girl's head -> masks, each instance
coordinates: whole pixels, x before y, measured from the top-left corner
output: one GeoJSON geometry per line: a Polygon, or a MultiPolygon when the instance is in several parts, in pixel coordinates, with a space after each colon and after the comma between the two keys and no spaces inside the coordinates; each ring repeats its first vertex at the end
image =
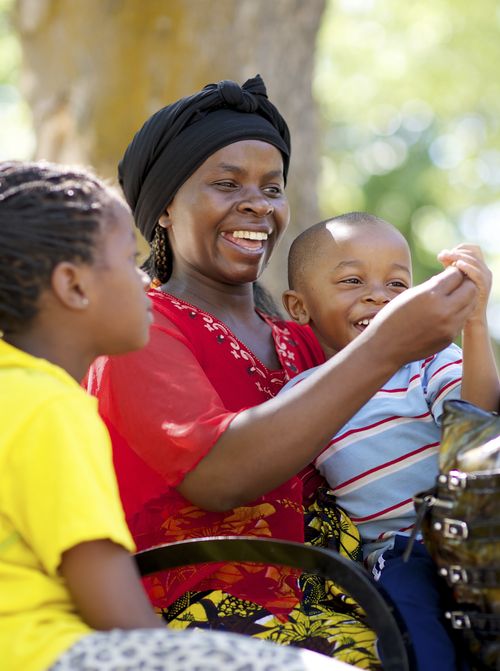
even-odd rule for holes
{"type": "Polygon", "coordinates": [[[85,349],[88,356],[126,351],[143,346],[147,342],[150,319],[147,298],[144,292],[144,279],[135,265],[136,247],[129,210],[104,183],[87,171],[43,162],[35,163],[0,162],[0,329],[6,339],[15,343],[32,333],[34,340],[43,331],[44,337],[65,332],[74,339],[75,350],[85,349]]]}
{"type": "MultiPolygon", "coordinates": [[[[200,215],[194,213],[199,201],[190,210],[191,217],[186,217],[187,191],[199,193],[207,178],[221,184],[225,182],[226,194],[232,193],[231,203],[227,203],[227,218],[220,212],[219,231],[225,234],[237,231],[236,240],[255,240],[247,244],[248,250],[261,237],[261,251],[255,250],[253,261],[242,256],[237,262],[235,282],[254,280],[264,266],[277,239],[288,222],[288,207],[284,193],[290,154],[290,139],[287,124],[277,109],[268,99],[263,80],[258,75],[241,86],[230,80],[206,86],[202,91],[173,103],[154,114],[136,134],[119,165],[119,179],[139,229],[151,245],[152,255],[148,269],[160,282],[167,282],[174,264],[181,260],[182,253],[175,244],[180,238],[201,236],[200,215]],[[242,227],[242,217],[231,217],[228,210],[247,209],[246,221],[242,227]],[[174,214],[180,212],[177,200],[183,200],[183,224],[174,214]],[[196,218],[195,227],[184,232],[179,231],[181,226],[189,227],[189,218],[196,218]],[[231,169],[216,175],[212,173],[215,164],[231,169]],[[248,272],[240,272],[242,266],[248,266],[248,272]],[[246,180],[237,179],[244,171],[246,180]],[[235,153],[240,163],[234,164],[235,153]],[[274,222],[274,210],[278,216],[274,222]]],[[[209,275],[215,270],[207,267],[206,271],[209,275]]],[[[226,257],[226,267],[232,261],[226,257]]]]}

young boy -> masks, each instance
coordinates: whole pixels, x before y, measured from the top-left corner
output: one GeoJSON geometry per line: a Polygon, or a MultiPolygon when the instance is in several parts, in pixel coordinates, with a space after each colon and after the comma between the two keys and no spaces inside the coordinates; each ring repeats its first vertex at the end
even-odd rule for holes
{"type": "MultiPolygon", "coordinates": [[[[445,266],[454,264],[478,286],[479,296],[476,308],[466,324],[463,335],[463,363],[461,349],[452,344],[437,355],[405,365],[332,439],[314,463],[360,531],[366,564],[396,602],[409,629],[418,660],[418,668],[427,671],[459,668],[443,620],[444,607],[434,567],[422,543],[415,544],[409,563],[403,563],[402,558],[415,518],[412,495],[433,485],[437,474],[442,407],[445,400],[461,398],[490,411],[499,410],[500,385],[487,329],[486,308],[491,282],[491,275],[478,248],[472,245],[460,245],[450,252],[443,252],[438,256],[445,266]]],[[[410,287],[412,282],[411,257],[407,242],[398,230],[388,223],[369,214],[353,212],[322,222],[304,231],[293,243],[289,255],[289,289],[283,297],[285,307],[295,322],[311,325],[328,359],[332,357],[364,330],[391,300],[410,287]]],[[[311,369],[293,379],[286,388],[292,387],[310,374],[311,369]]]]}

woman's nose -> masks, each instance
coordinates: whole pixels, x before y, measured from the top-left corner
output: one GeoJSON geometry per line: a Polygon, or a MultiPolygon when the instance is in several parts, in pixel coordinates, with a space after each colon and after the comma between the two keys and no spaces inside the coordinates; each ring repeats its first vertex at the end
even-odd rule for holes
{"type": "Polygon", "coordinates": [[[262,194],[248,195],[242,199],[238,205],[239,210],[246,213],[251,213],[258,217],[264,217],[270,215],[274,211],[274,207],[270,201],[262,194]]]}

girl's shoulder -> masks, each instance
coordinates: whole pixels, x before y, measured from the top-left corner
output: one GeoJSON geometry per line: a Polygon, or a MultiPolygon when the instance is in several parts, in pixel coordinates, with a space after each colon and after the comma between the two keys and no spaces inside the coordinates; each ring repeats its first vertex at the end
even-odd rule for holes
{"type": "Polygon", "coordinates": [[[45,413],[50,405],[57,407],[76,404],[82,406],[82,412],[88,412],[88,397],[75,380],[62,368],[42,358],[33,356],[2,341],[0,345],[0,404],[5,421],[4,426],[8,423],[12,426],[16,420],[21,422],[27,417],[33,416],[37,413],[45,413]]]}

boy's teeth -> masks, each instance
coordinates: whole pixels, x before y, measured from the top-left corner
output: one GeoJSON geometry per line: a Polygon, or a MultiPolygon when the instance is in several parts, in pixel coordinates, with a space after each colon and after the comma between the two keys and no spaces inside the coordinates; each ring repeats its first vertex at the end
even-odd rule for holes
{"type": "Polygon", "coordinates": [[[368,326],[370,324],[371,320],[367,319],[362,319],[364,320],[361,320],[357,323],[360,325],[368,326]]]}
{"type": "Polygon", "coordinates": [[[264,232],[250,231],[239,230],[232,233],[233,237],[238,238],[244,239],[259,240],[268,240],[268,234],[264,232]]]}

